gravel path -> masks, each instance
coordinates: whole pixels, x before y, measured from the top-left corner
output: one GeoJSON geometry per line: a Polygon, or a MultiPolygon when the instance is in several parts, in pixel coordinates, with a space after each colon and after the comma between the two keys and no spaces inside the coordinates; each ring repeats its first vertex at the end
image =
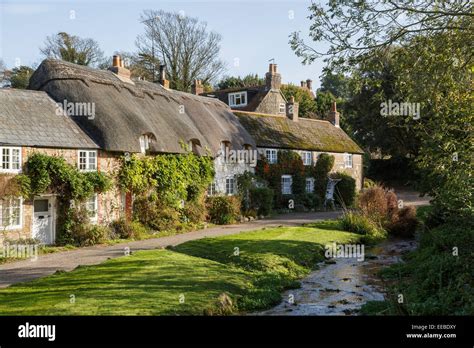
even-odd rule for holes
{"type": "Polygon", "coordinates": [[[92,265],[101,263],[108,259],[123,256],[128,248],[131,252],[141,250],[148,250],[177,245],[189,241],[204,238],[235,234],[267,227],[290,226],[296,226],[317,220],[333,219],[339,216],[341,212],[330,212],[294,213],[281,215],[271,218],[234,225],[220,226],[167,237],[122,243],[110,246],[101,245],[97,246],[82,248],[75,250],[42,255],[35,260],[29,259],[0,265],[0,289],[15,283],[27,281],[53,274],[58,270],[70,271],[81,265],[92,265]]]}

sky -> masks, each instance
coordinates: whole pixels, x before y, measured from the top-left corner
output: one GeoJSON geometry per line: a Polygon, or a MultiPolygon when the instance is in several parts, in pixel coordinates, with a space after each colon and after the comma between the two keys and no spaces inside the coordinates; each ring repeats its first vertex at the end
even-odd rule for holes
{"type": "Polygon", "coordinates": [[[85,38],[94,38],[107,56],[112,56],[115,51],[136,51],[135,41],[138,35],[144,33],[144,26],[139,20],[141,12],[146,9],[160,9],[171,12],[179,12],[206,22],[209,29],[221,34],[222,38],[220,55],[227,65],[226,75],[235,76],[243,76],[252,73],[263,77],[268,68],[269,60],[274,58],[284,83],[296,83],[309,78],[313,80],[313,88],[317,88],[324,63],[319,60],[310,65],[302,65],[301,60],[293,52],[288,44],[289,36],[293,31],[300,31],[306,36],[310,25],[308,8],[312,0],[183,0],[179,1],[165,0],[48,0],[0,0],[0,56],[9,68],[20,65],[38,65],[43,58],[40,52],[46,37],[62,31],[85,38]]]}

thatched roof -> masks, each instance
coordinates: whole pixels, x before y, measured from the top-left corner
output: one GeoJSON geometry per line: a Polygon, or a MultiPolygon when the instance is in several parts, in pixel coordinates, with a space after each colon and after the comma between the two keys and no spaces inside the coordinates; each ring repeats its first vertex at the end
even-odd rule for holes
{"type": "Polygon", "coordinates": [[[150,152],[183,153],[182,142],[188,143],[193,140],[200,144],[202,153],[208,148],[214,155],[219,151],[221,141],[229,141],[232,148],[241,149],[244,144],[255,146],[254,141],[250,135],[241,125],[228,106],[217,100],[167,89],[159,85],[143,81],[123,82],[112,71],[98,70],[57,60],[44,60],[30,79],[30,88],[45,91],[58,102],[64,101],[82,103],[95,103],[95,119],[84,117],[72,117],[89,136],[102,148],[109,151],[132,152],[140,152],[139,137],[145,134],[151,134],[154,139],[150,146],[150,152]]]}
{"type": "Polygon", "coordinates": [[[276,92],[269,89],[268,90],[264,84],[263,86],[243,87],[229,88],[201,94],[201,95],[217,99],[221,101],[226,104],[229,104],[228,96],[230,93],[241,92],[247,92],[247,104],[244,106],[235,106],[232,108],[236,110],[249,111],[255,111],[258,107],[264,98],[270,93],[276,92]]]}
{"type": "Polygon", "coordinates": [[[99,148],[70,118],[58,112],[57,104],[44,92],[14,89],[0,89],[0,145],[43,147],[60,148],[99,148]]]}
{"type": "Polygon", "coordinates": [[[300,118],[297,123],[284,116],[266,115],[253,113],[237,112],[233,113],[238,116],[241,123],[255,139],[257,146],[262,147],[301,150],[308,150],[325,152],[350,153],[363,153],[363,150],[340,128],[335,126],[328,121],[300,118]]]}

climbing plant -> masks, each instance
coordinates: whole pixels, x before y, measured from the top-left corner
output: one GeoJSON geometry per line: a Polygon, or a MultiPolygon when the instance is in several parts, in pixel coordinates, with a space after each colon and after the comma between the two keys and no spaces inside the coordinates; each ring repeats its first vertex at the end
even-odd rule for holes
{"type": "Polygon", "coordinates": [[[17,176],[16,179],[19,184],[21,194],[25,199],[30,199],[36,195],[47,193],[57,194],[58,204],[58,243],[63,244],[76,242],[76,234],[78,226],[82,228],[87,221],[84,210],[80,204],[95,193],[102,193],[108,191],[112,185],[112,181],[110,177],[103,173],[97,172],[81,172],[75,167],[67,163],[64,158],[39,153],[35,153],[27,159],[24,173],[17,176]]]}
{"type": "Polygon", "coordinates": [[[185,154],[165,154],[152,157],[139,157],[135,155],[122,158],[122,165],[118,174],[119,184],[124,191],[131,192],[135,195],[138,205],[147,209],[134,209],[134,216],[141,222],[154,229],[160,230],[172,228],[178,223],[178,219],[195,222],[205,213],[204,196],[205,191],[212,181],[214,176],[213,158],[206,156],[198,156],[190,152],[185,154]]]}

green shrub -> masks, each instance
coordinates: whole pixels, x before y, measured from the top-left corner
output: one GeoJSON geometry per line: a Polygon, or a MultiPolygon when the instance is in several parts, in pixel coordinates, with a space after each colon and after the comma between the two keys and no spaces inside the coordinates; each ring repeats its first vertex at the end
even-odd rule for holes
{"type": "Polygon", "coordinates": [[[363,235],[362,241],[369,244],[377,242],[387,237],[387,232],[380,226],[375,223],[366,216],[362,214],[348,211],[340,218],[341,226],[344,230],[362,235],[363,235]]]}
{"type": "Polygon", "coordinates": [[[207,216],[207,212],[204,195],[201,196],[191,201],[185,202],[184,206],[181,210],[181,214],[183,219],[187,222],[193,223],[197,224],[205,221],[207,216]]]}
{"type": "Polygon", "coordinates": [[[274,193],[272,189],[263,187],[261,188],[251,188],[249,191],[250,200],[251,204],[250,206],[252,210],[255,210],[258,215],[266,216],[270,214],[272,210],[274,193]]]}
{"type": "Polygon", "coordinates": [[[233,223],[237,220],[240,215],[241,202],[239,196],[210,196],[212,197],[207,197],[206,204],[209,216],[209,220],[213,223],[220,224],[229,224],[233,223]]]}
{"type": "Polygon", "coordinates": [[[105,242],[108,238],[110,234],[110,230],[106,226],[98,225],[93,225],[87,224],[89,225],[84,225],[79,228],[77,228],[74,237],[75,244],[81,246],[90,246],[98,244],[105,242]]]}
{"type": "Polygon", "coordinates": [[[319,209],[322,205],[322,201],[318,195],[314,193],[303,193],[305,194],[298,195],[296,196],[296,200],[297,202],[302,204],[305,208],[310,209],[319,209]]]}
{"type": "Polygon", "coordinates": [[[180,212],[174,207],[157,200],[156,196],[153,195],[148,197],[139,197],[135,199],[133,206],[133,213],[135,218],[146,227],[158,231],[166,231],[175,229],[180,223],[180,212]]]}
{"type": "Polygon", "coordinates": [[[354,205],[356,194],[356,184],[355,179],[345,173],[339,172],[334,174],[335,177],[342,180],[337,183],[335,190],[335,197],[336,201],[340,206],[345,207],[350,207],[354,205]]]}
{"type": "Polygon", "coordinates": [[[363,183],[363,188],[365,189],[373,187],[377,185],[373,180],[368,178],[364,178],[363,183]]]}
{"type": "Polygon", "coordinates": [[[319,196],[321,200],[324,200],[325,195],[327,187],[327,183],[328,179],[327,176],[332,169],[334,165],[335,157],[326,153],[323,153],[318,156],[313,172],[313,176],[315,180],[315,185],[314,192],[319,196]]]}
{"type": "Polygon", "coordinates": [[[136,221],[129,221],[125,218],[121,218],[112,222],[110,226],[111,230],[111,239],[128,239],[132,238],[137,239],[142,239],[147,233],[146,229],[140,222],[136,221]]]}

